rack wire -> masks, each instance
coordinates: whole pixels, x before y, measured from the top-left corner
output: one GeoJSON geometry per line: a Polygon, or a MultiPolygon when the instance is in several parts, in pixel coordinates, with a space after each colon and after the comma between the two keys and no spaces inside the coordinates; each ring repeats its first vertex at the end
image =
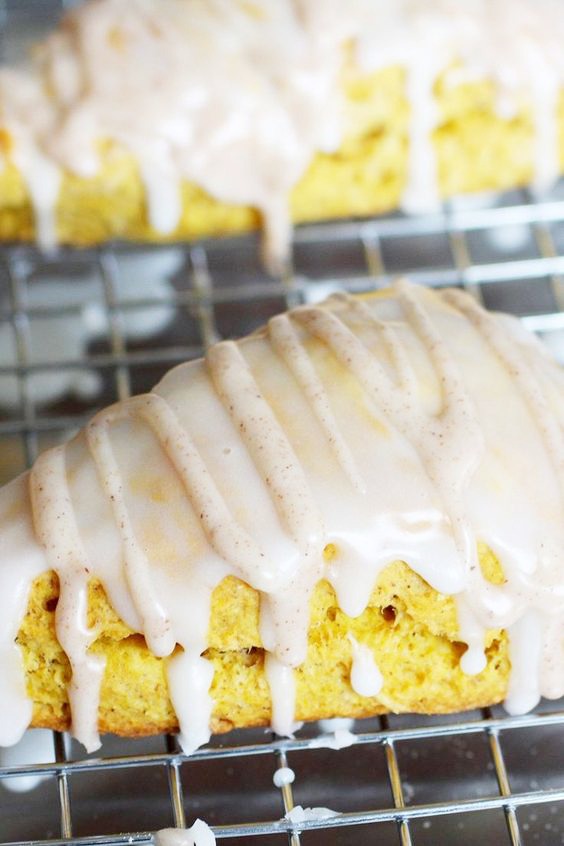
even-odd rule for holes
{"type": "MultiPolygon", "coordinates": [[[[6,478],[31,463],[39,450],[76,430],[99,406],[147,388],[175,362],[200,355],[216,338],[244,334],[287,306],[319,300],[338,287],[357,292],[385,285],[400,271],[425,284],[463,286],[487,305],[514,312],[564,359],[564,189],[562,185],[542,203],[523,190],[495,200],[481,198],[469,207],[450,203],[436,216],[387,218],[305,226],[296,230],[292,266],[279,278],[269,277],[259,263],[256,236],[150,248],[114,244],[87,251],[62,249],[48,256],[27,245],[5,247],[0,254],[0,437],[0,473],[6,478]],[[69,351],[57,341],[70,327],[79,328],[79,344],[69,351]],[[54,376],[59,389],[46,398],[37,387],[54,376]],[[95,384],[81,394],[81,378],[95,384]],[[6,338],[12,338],[13,351],[4,355],[6,338]],[[155,273],[154,286],[143,281],[155,273]]],[[[185,758],[172,737],[140,741],[106,740],[98,757],[88,757],[65,735],[54,734],[52,763],[0,766],[0,780],[44,775],[45,780],[28,795],[0,789],[0,842],[15,844],[103,844],[148,843],[157,828],[188,825],[199,815],[213,825],[217,838],[252,844],[398,844],[474,843],[480,837],[514,846],[564,842],[564,776],[560,763],[564,742],[564,706],[547,702],[538,713],[510,719],[496,709],[449,717],[387,717],[355,724],[356,744],[339,752],[318,747],[319,726],[308,726],[295,739],[281,740],[259,731],[236,732],[185,758]],[[285,816],[295,805],[328,806],[340,814],[296,823],[285,816]],[[280,766],[290,766],[297,776],[294,784],[277,791],[271,778],[280,766]]]]}

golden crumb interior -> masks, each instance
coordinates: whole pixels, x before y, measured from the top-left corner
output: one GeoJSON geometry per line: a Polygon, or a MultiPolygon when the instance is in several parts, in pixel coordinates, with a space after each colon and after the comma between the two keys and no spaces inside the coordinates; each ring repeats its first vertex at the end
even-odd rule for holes
{"type": "MultiPolygon", "coordinates": [[[[466,647],[457,640],[458,629],[454,600],[435,591],[403,562],[394,562],[381,573],[365,612],[353,620],[339,609],[333,589],[325,580],[318,583],[312,598],[307,661],[296,671],[297,687],[296,719],[308,720],[340,716],[361,717],[387,712],[442,713],[489,705],[502,700],[510,673],[506,633],[491,630],[487,636],[487,667],[477,676],[464,675],[458,662],[466,647]],[[349,681],[352,658],[349,631],[361,643],[369,645],[385,681],[379,697],[361,697],[352,690],[349,681]]],[[[89,624],[100,632],[91,649],[107,659],[99,713],[99,729],[128,736],[145,735],[178,729],[177,722],[168,694],[164,659],[156,658],[149,651],[142,636],[131,631],[114,613],[99,582],[90,584],[89,624]]],[[[227,577],[214,591],[206,657],[214,663],[215,675],[211,691],[214,702],[212,729],[216,733],[236,727],[268,725],[270,721],[270,695],[263,668],[264,656],[258,629],[259,594],[235,577],[227,577]]],[[[33,725],[63,730],[69,728],[70,719],[66,685],[71,677],[69,663],[55,636],[55,611],[58,593],[58,579],[53,572],[42,575],[33,584],[28,610],[17,638],[23,651],[28,692],[34,703],[33,725]]],[[[479,551],[484,575],[497,584],[503,576],[499,562],[483,545],[479,551]]]]}

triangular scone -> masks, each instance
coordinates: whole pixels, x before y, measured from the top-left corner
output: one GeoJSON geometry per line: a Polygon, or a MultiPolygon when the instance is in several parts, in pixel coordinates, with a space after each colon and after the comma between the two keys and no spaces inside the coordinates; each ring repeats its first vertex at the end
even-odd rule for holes
{"type": "Polygon", "coordinates": [[[175,367],[151,393],[102,410],[72,442],[42,454],[32,470],[0,491],[1,648],[6,671],[0,697],[0,740],[13,743],[28,724],[71,729],[89,750],[97,747],[99,730],[136,735],[180,728],[185,750],[206,742],[210,730],[271,723],[278,733],[290,733],[295,720],[401,711],[442,712],[487,705],[505,698],[510,711],[527,710],[542,696],[564,694],[564,569],[562,372],[513,318],[488,314],[463,292],[426,290],[402,280],[392,290],[365,297],[334,296],[320,306],[305,306],[272,319],[265,329],[238,343],[225,341],[212,348],[205,359],[175,367]]]}
{"type": "Polygon", "coordinates": [[[441,198],[467,192],[501,190],[529,183],[546,190],[562,172],[564,163],[564,7],[560,0],[349,0],[255,0],[243,2],[189,0],[93,0],[73,5],[57,28],[35,50],[26,68],[0,67],[0,240],[37,238],[41,243],[91,244],[119,238],[137,241],[195,238],[264,227],[266,253],[274,266],[288,256],[292,222],[372,214],[399,207],[411,212],[437,210],[441,198]]]}

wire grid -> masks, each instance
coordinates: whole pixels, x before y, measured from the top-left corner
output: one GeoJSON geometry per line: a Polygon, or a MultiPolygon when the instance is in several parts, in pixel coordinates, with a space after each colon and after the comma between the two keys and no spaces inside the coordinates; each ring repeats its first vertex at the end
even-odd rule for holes
{"type": "MultiPolygon", "coordinates": [[[[518,313],[529,327],[542,333],[560,355],[564,318],[564,189],[560,185],[551,198],[537,203],[525,190],[479,207],[446,206],[440,214],[417,218],[395,217],[301,227],[296,231],[293,263],[279,279],[267,276],[259,263],[256,237],[151,248],[112,245],[89,251],[62,250],[46,256],[29,246],[8,246],[0,252],[0,329],[11,329],[14,358],[0,368],[0,388],[8,378],[18,385],[12,406],[0,415],[0,444],[15,460],[5,473],[30,464],[40,449],[74,431],[97,407],[145,388],[175,362],[200,355],[218,337],[247,332],[284,307],[318,300],[338,287],[357,292],[385,285],[403,270],[420,283],[463,286],[480,300],[518,313]],[[74,358],[49,358],[49,335],[42,334],[43,350],[34,349],[34,323],[53,324],[53,344],[63,316],[79,327],[86,313],[79,295],[88,278],[90,303],[103,312],[104,330],[74,358]],[[38,401],[32,379],[87,371],[99,374],[99,392],[80,402],[68,395],[46,404],[38,401]],[[175,268],[157,295],[136,296],[129,263],[171,257],[175,268]],[[168,308],[168,321],[148,337],[132,342],[128,327],[130,315],[168,308]],[[35,298],[55,279],[67,281],[55,302],[35,298]]],[[[66,735],[53,734],[53,763],[1,767],[0,779],[30,775],[49,777],[32,795],[0,793],[0,837],[2,843],[113,844],[150,842],[153,830],[171,825],[183,827],[199,814],[213,823],[216,836],[241,843],[348,844],[373,842],[402,844],[469,843],[489,832],[489,843],[564,843],[564,777],[559,764],[564,738],[564,710],[554,710],[511,719],[494,710],[448,718],[387,717],[356,723],[357,741],[350,749],[324,751],[315,745],[316,727],[306,727],[306,737],[283,741],[257,732],[237,732],[185,759],[171,736],[138,749],[137,742],[103,746],[101,757],[86,757],[66,735]],[[295,823],[282,818],[296,803],[326,805],[343,812],[332,818],[295,823]],[[280,766],[293,767],[297,781],[278,792],[272,785],[272,773],[280,766]],[[143,798],[126,799],[135,785],[142,785],[143,798]],[[135,825],[152,808],[148,826],[135,825]],[[99,792],[101,808],[91,804],[99,792]],[[157,786],[148,773],[159,773],[157,786]]]]}

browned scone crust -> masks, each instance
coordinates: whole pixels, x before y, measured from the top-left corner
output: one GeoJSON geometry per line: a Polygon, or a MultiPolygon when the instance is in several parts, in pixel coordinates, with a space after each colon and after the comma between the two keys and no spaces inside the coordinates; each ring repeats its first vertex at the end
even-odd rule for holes
{"type": "MultiPolygon", "coordinates": [[[[466,647],[457,640],[457,624],[454,600],[435,591],[405,564],[397,561],[382,572],[367,608],[356,620],[348,617],[339,609],[333,589],[326,581],[319,582],[312,599],[307,662],[297,670],[297,720],[312,720],[336,716],[363,717],[388,712],[444,713],[491,705],[503,699],[510,670],[506,634],[497,630],[487,633],[487,668],[477,676],[465,675],[458,662],[466,647]],[[352,656],[348,633],[371,648],[385,681],[379,697],[362,697],[355,693],[349,683],[352,656]]],[[[151,655],[142,636],[131,631],[114,613],[99,582],[90,584],[89,623],[100,632],[91,650],[107,658],[99,714],[99,730],[129,737],[175,731],[179,727],[168,695],[164,660],[151,655]]],[[[215,674],[211,692],[214,702],[212,730],[217,733],[236,727],[269,725],[270,721],[270,696],[263,668],[264,656],[258,631],[258,593],[235,577],[228,577],[216,588],[213,598],[207,657],[213,661],[215,674]]],[[[70,677],[69,663],[55,636],[54,618],[59,586],[55,573],[46,573],[34,582],[28,609],[17,639],[24,654],[28,692],[33,701],[33,725],[62,730],[71,727],[66,685],[70,677]]],[[[483,573],[494,583],[504,580],[500,565],[487,548],[480,549],[483,573]]]]}

